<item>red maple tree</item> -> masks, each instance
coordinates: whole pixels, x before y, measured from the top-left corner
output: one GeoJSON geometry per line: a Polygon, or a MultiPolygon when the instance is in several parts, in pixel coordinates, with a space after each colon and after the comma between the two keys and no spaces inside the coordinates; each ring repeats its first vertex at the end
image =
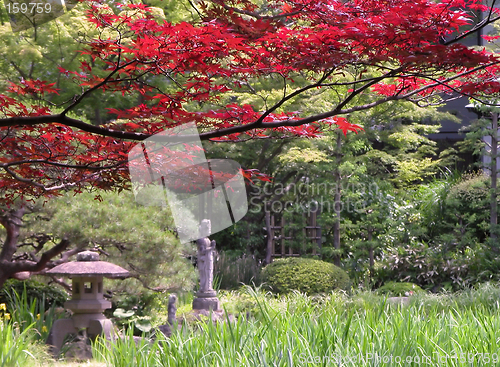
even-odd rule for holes
{"type": "Polygon", "coordinates": [[[342,117],[393,100],[410,98],[420,102],[431,99],[435,94],[448,95],[464,94],[471,96],[484,89],[498,91],[498,57],[485,51],[466,47],[458,41],[498,19],[497,9],[487,7],[477,0],[446,0],[438,3],[426,0],[288,1],[271,1],[262,10],[248,0],[221,1],[201,2],[201,11],[198,23],[171,24],[156,18],[146,5],[122,5],[123,12],[115,15],[105,3],[89,3],[88,18],[101,32],[100,37],[90,40],[82,51],[92,62],[82,61],[80,70],[60,70],[66,77],[75,79],[82,87],[82,93],[66,103],[62,112],[55,113],[44,99],[48,94],[58,93],[52,81],[22,80],[0,94],[0,131],[3,150],[0,159],[0,189],[4,203],[18,196],[37,197],[68,188],[80,189],[89,184],[99,188],[128,187],[127,154],[133,144],[169,127],[195,120],[201,130],[201,139],[242,141],[248,138],[264,138],[274,134],[315,137],[326,127],[336,123],[344,132],[359,129],[342,117]],[[97,126],[67,116],[93,94],[103,91],[123,94],[140,93],[144,102],[125,110],[109,109],[110,114],[126,123],[113,123],[97,126]],[[283,81],[283,99],[263,110],[255,110],[252,106],[226,102],[234,92],[253,79],[279,76],[283,81]],[[314,89],[339,89],[335,108],[306,117],[298,112],[282,112],[286,103],[314,89]],[[168,92],[148,83],[147,76],[163,76],[171,82],[168,92]],[[299,74],[307,76],[307,85],[294,86],[294,78],[299,74]],[[484,19],[475,25],[473,11],[486,13],[484,19]],[[185,106],[194,101],[204,106],[201,112],[185,106]],[[360,103],[360,95],[372,95],[370,103],[360,103]],[[26,102],[18,96],[32,97],[33,103],[26,102]],[[468,30],[460,33],[466,25],[468,30]]]}
{"type": "Polygon", "coordinates": [[[474,98],[484,91],[499,92],[499,57],[484,50],[466,47],[460,41],[498,19],[499,9],[483,5],[482,0],[318,0],[275,0],[265,2],[265,8],[261,8],[250,0],[206,0],[198,3],[199,18],[196,22],[172,24],[158,18],[148,6],[141,4],[120,5],[121,12],[116,13],[104,2],[89,2],[87,18],[99,31],[99,37],[87,41],[81,52],[83,56],[79,71],[59,68],[64,77],[71,78],[81,86],[82,92],[56,109],[45,99],[51,94],[58,92],[53,81],[21,80],[0,93],[0,140],[3,148],[0,157],[0,200],[7,204],[18,197],[33,198],[52,195],[63,189],[80,190],[87,186],[105,189],[130,187],[126,157],[132,146],[167,128],[195,121],[202,140],[224,140],[239,141],[284,136],[317,137],[323,130],[338,127],[345,133],[361,128],[348,122],[349,114],[395,100],[410,99],[418,103],[434,102],[436,94],[445,99],[463,95],[474,98]],[[109,108],[110,123],[97,126],[70,116],[93,95],[104,92],[124,95],[141,94],[141,102],[128,109],[109,108]],[[279,77],[283,88],[281,100],[260,110],[233,100],[234,92],[251,87],[252,81],[279,77]],[[311,115],[285,110],[288,103],[310,92],[332,89],[338,91],[334,107],[311,115]],[[150,79],[163,76],[168,82],[168,88],[161,88],[150,79]],[[193,108],[193,102],[202,107],[198,111],[193,108]],[[295,83],[298,76],[307,82],[295,83]]]}

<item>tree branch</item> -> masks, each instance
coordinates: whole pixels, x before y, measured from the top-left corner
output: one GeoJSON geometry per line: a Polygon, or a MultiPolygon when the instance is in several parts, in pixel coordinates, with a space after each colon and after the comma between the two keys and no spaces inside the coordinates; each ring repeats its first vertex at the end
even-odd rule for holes
{"type": "MultiPolygon", "coordinates": [[[[47,159],[28,159],[26,160],[17,161],[13,161],[6,163],[0,164],[0,168],[4,168],[6,167],[37,163],[49,165],[64,168],[69,168],[83,170],[98,171],[114,169],[120,167],[128,162],[124,160],[119,161],[115,164],[104,166],[91,166],[90,163],[86,165],[81,165],[67,164],[58,162],[54,162],[47,159]]],[[[102,162],[96,161],[98,162],[92,162],[92,164],[97,164],[102,162]]]]}
{"type": "Polygon", "coordinates": [[[450,40],[443,43],[445,45],[450,45],[454,43],[460,42],[460,41],[474,33],[475,33],[489,25],[499,20],[500,16],[494,17],[496,18],[491,18],[492,16],[494,7],[497,0],[493,0],[492,4],[489,7],[489,9],[488,16],[469,30],[468,30],[464,32],[460,35],[450,40]]]}
{"type": "Polygon", "coordinates": [[[303,11],[299,10],[288,13],[283,13],[278,15],[270,16],[262,16],[255,12],[248,11],[229,6],[222,1],[218,1],[217,4],[227,10],[241,15],[245,15],[256,19],[263,20],[273,20],[285,18],[292,16],[294,16],[299,14],[303,11]]]}
{"type": "Polygon", "coordinates": [[[57,245],[43,253],[39,260],[37,262],[33,261],[21,261],[13,263],[9,261],[1,260],[0,263],[3,273],[11,277],[14,273],[23,272],[30,272],[30,273],[42,271],[44,269],[51,259],[55,257],[64,251],[70,245],[70,241],[64,237],[57,245]]]}

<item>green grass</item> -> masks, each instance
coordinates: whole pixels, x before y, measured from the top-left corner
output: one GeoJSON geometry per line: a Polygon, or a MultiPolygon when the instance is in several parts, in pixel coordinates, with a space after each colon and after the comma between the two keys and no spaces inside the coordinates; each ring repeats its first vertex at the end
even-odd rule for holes
{"type": "Polygon", "coordinates": [[[6,322],[0,321],[0,366],[4,367],[17,366],[22,366],[27,362],[30,357],[34,360],[35,357],[28,351],[32,340],[29,335],[29,328],[28,328],[21,332],[19,328],[14,322],[6,322]]]}
{"type": "MultiPolygon", "coordinates": [[[[498,299],[488,294],[498,295],[498,289],[490,285],[479,290],[454,295],[415,297],[410,305],[405,307],[388,304],[385,299],[369,293],[359,294],[352,297],[334,293],[322,296],[311,297],[295,294],[282,298],[275,298],[247,287],[244,299],[247,303],[249,295],[254,301],[252,318],[240,317],[235,322],[216,325],[209,323],[197,328],[185,327],[173,335],[171,339],[137,346],[129,339],[115,343],[113,347],[106,348],[98,343],[95,348],[99,353],[99,359],[109,366],[312,366],[340,365],[345,366],[491,366],[500,365],[499,347],[500,343],[500,316],[498,299]]],[[[235,303],[235,293],[229,293],[235,303]]]]}
{"type": "Polygon", "coordinates": [[[32,329],[33,337],[37,340],[45,341],[49,333],[51,325],[55,320],[64,316],[64,314],[57,314],[55,306],[46,308],[44,300],[40,301],[35,298],[29,298],[26,289],[19,293],[12,289],[6,293],[7,301],[7,306],[12,322],[16,324],[21,331],[23,331],[28,328],[32,329]]]}
{"type": "MultiPolygon", "coordinates": [[[[253,366],[458,366],[500,366],[500,287],[485,285],[477,289],[454,294],[433,295],[421,294],[414,296],[408,306],[390,304],[385,298],[370,292],[357,293],[351,296],[335,293],[316,296],[306,296],[295,292],[284,297],[275,297],[260,290],[247,287],[241,290],[221,293],[221,300],[230,313],[241,315],[232,323],[185,325],[173,334],[170,339],[136,343],[130,334],[114,342],[98,341],[92,346],[95,360],[89,363],[49,362],[26,352],[32,350],[25,342],[32,340],[28,333],[35,328],[16,329],[16,323],[11,320],[2,323],[3,353],[18,353],[11,361],[22,358],[27,364],[14,362],[4,363],[5,366],[32,365],[65,367],[82,366],[144,367],[167,366],[253,366]]],[[[187,302],[190,298],[179,298],[187,302]]]]}
{"type": "Polygon", "coordinates": [[[55,307],[46,308],[43,300],[40,304],[36,299],[29,299],[25,288],[21,295],[12,289],[6,293],[7,299],[7,304],[0,304],[0,367],[9,367],[20,366],[24,367],[35,366],[45,366],[50,362],[50,358],[47,347],[44,343],[48,335],[51,326],[54,320],[61,316],[56,315],[55,307]]]}

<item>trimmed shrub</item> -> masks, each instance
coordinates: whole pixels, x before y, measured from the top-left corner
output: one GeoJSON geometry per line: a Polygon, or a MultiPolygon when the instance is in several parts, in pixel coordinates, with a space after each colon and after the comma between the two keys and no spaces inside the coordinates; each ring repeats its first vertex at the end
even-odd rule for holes
{"type": "Polygon", "coordinates": [[[346,272],[331,263],[307,258],[284,258],[276,260],[264,268],[261,274],[261,278],[265,287],[275,293],[284,294],[296,290],[305,293],[309,295],[331,291],[337,289],[348,291],[350,290],[351,282],[346,272]]]}
{"type": "Polygon", "coordinates": [[[377,293],[381,295],[396,296],[408,296],[415,293],[423,292],[423,289],[419,286],[413,283],[407,282],[389,282],[384,285],[376,290],[377,293]]]}

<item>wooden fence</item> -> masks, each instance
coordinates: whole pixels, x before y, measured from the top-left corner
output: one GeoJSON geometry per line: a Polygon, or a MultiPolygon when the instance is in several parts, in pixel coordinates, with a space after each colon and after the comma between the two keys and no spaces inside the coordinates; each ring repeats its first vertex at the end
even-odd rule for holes
{"type": "Polygon", "coordinates": [[[290,229],[286,234],[286,224],[284,216],[277,217],[269,212],[266,212],[266,226],[267,238],[266,261],[268,263],[272,262],[272,258],[280,257],[299,256],[309,253],[313,255],[319,255],[319,250],[321,247],[321,228],[317,223],[317,212],[310,212],[308,215],[304,214],[305,223],[306,223],[302,230],[306,242],[305,245],[299,248],[295,248],[288,242],[293,239],[293,233],[290,229]],[[306,246],[310,244],[313,246],[306,246]]]}

